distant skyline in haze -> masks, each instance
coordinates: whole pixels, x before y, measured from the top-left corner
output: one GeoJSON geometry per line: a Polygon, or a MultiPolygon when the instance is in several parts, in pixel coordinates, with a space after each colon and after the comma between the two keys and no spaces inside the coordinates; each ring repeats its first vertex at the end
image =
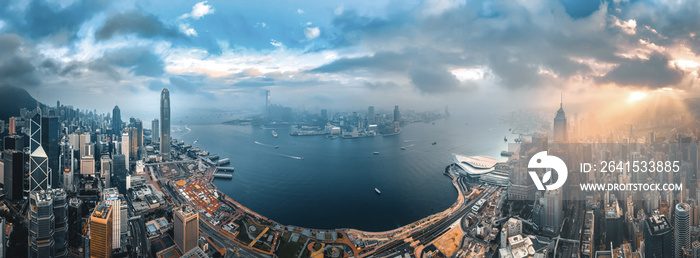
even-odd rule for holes
{"type": "Polygon", "coordinates": [[[647,95],[666,94],[674,98],[697,96],[698,72],[700,68],[699,1],[677,1],[665,3],[654,1],[468,1],[450,0],[402,1],[199,1],[12,0],[0,2],[0,84],[22,87],[39,100],[50,105],[58,100],[65,104],[106,114],[118,103],[125,117],[138,116],[148,120],[157,117],[160,91],[165,87],[170,88],[173,113],[194,108],[262,109],[265,102],[264,91],[271,90],[271,103],[310,109],[365,109],[369,104],[385,110],[394,107],[441,110],[448,103],[453,112],[480,107],[496,107],[508,110],[526,107],[557,107],[562,92],[565,109],[595,102],[632,102],[647,95]]]}

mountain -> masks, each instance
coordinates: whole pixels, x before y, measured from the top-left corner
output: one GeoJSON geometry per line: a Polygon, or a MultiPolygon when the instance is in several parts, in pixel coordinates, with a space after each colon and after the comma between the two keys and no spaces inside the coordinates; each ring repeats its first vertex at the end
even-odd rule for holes
{"type": "Polygon", "coordinates": [[[9,117],[16,116],[20,116],[20,108],[36,109],[37,104],[37,100],[35,99],[24,89],[11,86],[0,86],[0,120],[8,121],[9,117]]]}

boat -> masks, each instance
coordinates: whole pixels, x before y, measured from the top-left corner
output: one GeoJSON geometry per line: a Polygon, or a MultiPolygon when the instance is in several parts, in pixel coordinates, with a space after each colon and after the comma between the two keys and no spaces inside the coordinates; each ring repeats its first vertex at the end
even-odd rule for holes
{"type": "Polygon", "coordinates": [[[273,137],[277,138],[278,136],[277,132],[273,130],[272,132],[271,132],[273,137]]]}
{"type": "Polygon", "coordinates": [[[379,152],[373,152],[374,155],[379,155],[379,152]]]}
{"type": "Polygon", "coordinates": [[[438,142],[433,142],[432,145],[436,145],[437,143],[438,142]]]}
{"type": "Polygon", "coordinates": [[[504,137],[504,142],[507,142],[508,141],[505,135],[504,137]]]}
{"type": "Polygon", "coordinates": [[[279,147],[280,146],[275,146],[275,149],[278,149],[279,147]]]}
{"type": "Polygon", "coordinates": [[[301,160],[305,159],[303,158],[305,157],[300,157],[301,160]]]}
{"type": "Polygon", "coordinates": [[[374,189],[377,194],[381,194],[381,191],[378,189],[376,188],[374,189]]]}
{"type": "Polygon", "coordinates": [[[406,150],[406,148],[404,147],[400,147],[401,150],[406,150]]]}
{"type": "Polygon", "coordinates": [[[500,154],[500,155],[505,157],[509,157],[514,155],[514,152],[504,151],[503,150],[500,154]]]}

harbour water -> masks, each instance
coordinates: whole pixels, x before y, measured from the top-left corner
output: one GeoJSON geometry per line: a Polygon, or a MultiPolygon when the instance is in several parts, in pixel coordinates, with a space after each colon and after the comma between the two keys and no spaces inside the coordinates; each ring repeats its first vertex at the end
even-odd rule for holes
{"type": "Polygon", "coordinates": [[[235,167],[232,180],[224,179],[215,180],[218,189],[257,213],[283,224],[322,229],[335,228],[352,228],[370,231],[383,231],[402,226],[446,209],[455,202],[457,193],[448,178],[442,175],[444,168],[452,162],[451,154],[484,155],[500,158],[500,152],[508,147],[503,140],[505,134],[511,141],[515,137],[509,134],[507,125],[500,124],[498,116],[448,118],[429,123],[413,123],[405,126],[400,135],[350,139],[327,139],[322,136],[289,136],[293,129],[288,127],[266,128],[217,124],[209,125],[173,125],[173,138],[190,143],[197,141],[193,146],[231,160],[230,166],[235,167]],[[278,132],[278,137],[273,137],[271,130],[278,132]],[[381,196],[374,192],[375,187],[381,191],[381,196]]]}

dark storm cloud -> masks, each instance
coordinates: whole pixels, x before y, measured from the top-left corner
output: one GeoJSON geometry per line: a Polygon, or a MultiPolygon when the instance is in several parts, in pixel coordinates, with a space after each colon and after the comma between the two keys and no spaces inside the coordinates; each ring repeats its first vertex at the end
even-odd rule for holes
{"type": "Polygon", "coordinates": [[[137,76],[157,77],[164,74],[164,68],[165,64],[161,58],[150,50],[142,47],[135,47],[131,48],[124,48],[106,52],[102,57],[92,61],[89,65],[90,69],[93,70],[105,73],[118,82],[121,78],[121,76],[115,68],[117,67],[128,68],[130,72],[137,76]]]}
{"type": "Polygon", "coordinates": [[[35,1],[30,1],[24,12],[18,12],[14,9],[9,7],[12,1],[3,1],[5,5],[0,4],[0,15],[8,24],[8,31],[24,36],[28,36],[33,39],[38,39],[53,35],[57,33],[66,33],[69,40],[75,39],[77,30],[86,21],[90,19],[97,13],[103,10],[109,5],[110,1],[106,0],[91,0],[77,1],[62,9],[57,3],[48,3],[45,1],[37,0],[35,1]]]}
{"type": "Polygon", "coordinates": [[[18,35],[14,34],[4,34],[0,36],[0,85],[10,85],[18,87],[31,87],[41,85],[40,75],[37,69],[32,63],[31,51],[26,51],[22,49],[24,47],[24,43],[18,35]]]}
{"type": "Polygon", "coordinates": [[[182,36],[175,27],[167,25],[162,22],[155,16],[136,10],[128,12],[111,14],[105,21],[104,25],[97,30],[94,37],[98,40],[106,40],[111,38],[116,35],[135,34],[139,36],[148,38],[153,37],[160,37],[173,39],[182,37],[182,36]]]}
{"type": "Polygon", "coordinates": [[[440,93],[451,92],[459,89],[461,83],[454,75],[443,68],[439,67],[419,67],[421,68],[412,69],[409,73],[412,84],[418,88],[421,92],[428,93],[440,93]]]}
{"type": "Polygon", "coordinates": [[[604,76],[598,79],[602,83],[612,83],[623,86],[644,86],[654,88],[659,88],[673,85],[681,81],[684,75],[682,71],[675,67],[669,66],[669,58],[662,54],[656,53],[650,56],[648,60],[640,59],[629,59],[622,62],[616,68],[609,72],[604,76]]]}

